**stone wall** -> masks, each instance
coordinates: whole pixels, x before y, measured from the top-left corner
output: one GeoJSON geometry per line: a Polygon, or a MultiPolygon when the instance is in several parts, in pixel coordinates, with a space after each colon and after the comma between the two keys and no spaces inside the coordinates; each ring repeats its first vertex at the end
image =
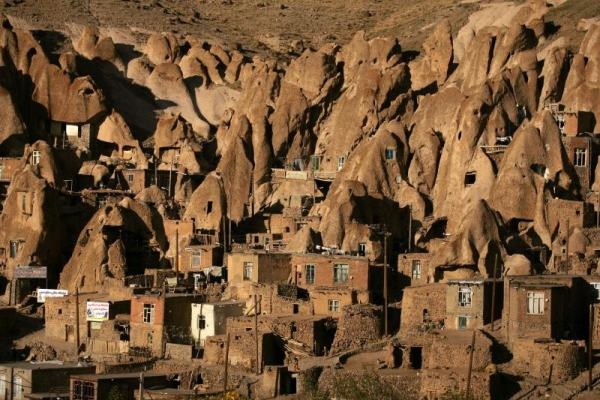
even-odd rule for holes
{"type": "MultiPolygon", "coordinates": [[[[412,376],[408,379],[400,374],[380,374],[380,371],[364,369],[362,370],[351,370],[328,368],[324,368],[318,377],[318,389],[322,392],[328,393],[332,397],[336,395],[341,396],[349,391],[352,392],[354,387],[358,386],[363,390],[380,394],[382,398],[418,398],[419,388],[421,380],[419,376],[412,376]]],[[[299,379],[298,388],[303,392],[307,391],[308,387],[306,378],[313,379],[307,373],[299,379]]],[[[310,370],[306,372],[311,372],[314,370],[310,370]]]]}
{"type": "Polygon", "coordinates": [[[583,343],[577,344],[577,342],[562,342],[538,343],[529,339],[517,339],[512,347],[513,359],[513,363],[518,370],[533,377],[541,379],[549,383],[557,383],[566,381],[572,379],[578,375],[581,369],[581,362],[583,358],[583,343]]]}
{"type": "Polygon", "coordinates": [[[401,335],[406,336],[423,333],[424,325],[424,314],[427,314],[429,320],[435,322],[444,320],[446,315],[446,285],[443,283],[436,283],[422,286],[405,288],[402,301],[402,312],[400,330],[401,335]]]}
{"type": "MultiPolygon", "coordinates": [[[[434,369],[436,370],[424,370],[421,374],[421,379],[420,398],[431,399],[436,399],[446,394],[463,392],[466,388],[466,384],[468,372],[466,368],[461,369],[447,370],[434,369]]],[[[491,399],[490,388],[491,374],[486,371],[473,371],[471,377],[471,392],[474,399],[491,399]]]]}
{"type": "Polygon", "coordinates": [[[331,351],[333,353],[338,353],[347,350],[362,347],[381,338],[383,316],[382,307],[370,305],[352,305],[344,308],[338,324],[331,351]]]}
{"type": "MultiPolygon", "coordinates": [[[[447,369],[454,369],[458,366],[466,367],[469,362],[470,354],[469,350],[472,342],[472,331],[458,331],[454,332],[447,332],[442,335],[435,335],[428,350],[424,355],[424,368],[429,369],[434,369],[438,368],[447,369]]],[[[473,370],[482,370],[492,363],[492,351],[491,353],[492,341],[486,336],[477,331],[475,342],[475,351],[473,355],[473,370]]]]}
{"type": "Polygon", "coordinates": [[[181,360],[191,360],[192,358],[193,346],[191,345],[180,344],[170,343],[166,343],[165,356],[167,358],[181,360]]]}

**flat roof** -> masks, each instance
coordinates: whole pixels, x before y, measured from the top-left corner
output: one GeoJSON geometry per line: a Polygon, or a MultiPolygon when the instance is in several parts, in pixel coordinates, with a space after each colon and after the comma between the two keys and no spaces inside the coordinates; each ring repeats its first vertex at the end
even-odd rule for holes
{"type": "Polygon", "coordinates": [[[483,283],[486,282],[500,282],[500,283],[504,280],[501,278],[495,278],[497,279],[489,278],[475,278],[473,279],[451,279],[446,282],[449,284],[474,284],[478,285],[483,283]]]}
{"type": "Polygon", "coordinates": [[[136,294],[131,297],[137,299],[143,297],[153,297],[157,298],[163,296],[168,298],[183,297],[201,297],[202,295],[198,293],[169,293],[171,292],[164,293],[164,290],[161,289],[159,292],[151,292],[136,294]]]}
{"type": "Polygon", "coordinates": [[[206,302],[192,303],[192,305],[208,305],[212,306],[229,305],[244,305],[246,301],[240,300],[225,300],[227,301],[213,302],[206,302]]]}
{"type": "Polygon", "coordinates": [[[331,317],[328,315],[308,315],[292,314],[290,315],[272,315],[268,316],[270,320],[277,321],[318,321],[328,319],[331,317]]]}
{"type": "Polygon", "coordinates": [[[0,367],[13,368],[28,369],[32,370],[45,369],[57,369],[80,368],[87,368],[92,367],[96,368],[94,364],[71,362],[64,362],[56,360],[57,361],[32,361],[28,362],[26,361],[8,362],[0,363],[0,367]]]}
{"type": "Polygon", "coordinates": [[[517,283],[517,286],[525,288],[550,288],[569,287],[565,284],[555,283],[521,283],[523,284],[517,283]]]}
{"type": "MultiPolygon", "coordinates": [[[[104,380],[125,379],[139,378],[141,372],[130,372],[128,373],[99,374],[79,374],[71,375],[71,379],[87,380],[96,381],[104,380]]],[[[144,378],[164,377],[166,380],[168,373],[160,373],[144,372],[144,378]]]]}
{"type": "Polygon", "coordinates": [[[24,397],[30,399],[48,399],[65,398],[69,398],[70,394],[69,392],[45,392],[41,393],[31,393],[23,394],[24,397]]]}

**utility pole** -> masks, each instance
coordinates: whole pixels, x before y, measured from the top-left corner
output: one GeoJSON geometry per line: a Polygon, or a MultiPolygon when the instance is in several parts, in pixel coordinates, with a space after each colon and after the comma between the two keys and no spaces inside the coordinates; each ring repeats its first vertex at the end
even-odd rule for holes
{"type": "Polygon", "coordinates": [[[259,375],[260,373],[260,364],[261,364],[259,360],[259,346],[258,323],[258,304],[257,306],[258,300],[257,302],[258,297],[257,294],[254,294],[254,323],[255,339],[255,343],[256,365],[256,374],[259,375]]]}
{"type": "Polygon", "coordinates": [[[173,161],[174,156],[172,154],[171,159],[171,161],[169,165],[169,175],[168,186],[169,184],[168,191],[168,198],[171,199],[171,193],[172,179],[173,161]]]}
{"type": "Polygon", "coordinates": [[[79,300],[79,291],[78,287],[76,287],[75,292],[75,301],[76,299],[75,308],[75,333],[76,339],[75,337],[76,347],[76,359],[78,359],[80,344],[80,328],[79,323],[80,325],[79,300]]]}
{"type": "Polygon", "coordinates": [[[227,210],[228,228],[229,236],[228,234],[227,244],[227,248],[230,252],[231,250],[231,244],[232,236],[231,229],[232,231],[231,214],[231,193],[227,193],[227,210]]]}
{"type": "Polygon", "coordinates": [[[589,327],[588,360],[588,391],[592,391],[593,373],[593,350],[594,314],[594,308],[593,304],[590,304],[589,309],[589,327]]]}
{"type": "Polygon", "coordinates": [[[387,239],[388,235],[387,228],[384,224],[383,230],[384,248],[384,258],[383,269],[384,267],[383,276],[383,283],[384,313],[384,335],[388,337],[388,284],[387,279],[388,281],[387,260],[387,239]]]}
{"type": "Polygon", "coordinates": [[[473,359],[475,348],[476,331],[474,329],[473,331],[471,344],[470,349],[470,351],[468,369],[468,373],[466,387],[466,398],[470,398],[471,384],[472,367],[473,363],[473,359]]]}
{"type": "MultiPolygon", "coordinates": [[[[493,333],[494,330],[495,317],[496,289],[497,266],[498,260],[498,256],[496,253],[495,257],[493,273],[492,286],[491,310],[491,326],[490,328],[493,333]]],[[[484,287],[485,289],[485,284],[484,287]]]]}
{"type": "Polygon", "coordinates": [[[175,250],[176,253],[175,258],[175,267],[177,276],[178,278],[179,270],[179,232],[178,227],[179,223],[177,220],[176,225],[176,231],[175,250]]]}
{"type": "Polygon", "coordinates": [[[139,383],[139,390],[138,399],[140,400],[144,400],[144,373],[142,372],[140,372],[139,383]]]}
{"type": "Polygon", "coordinates": [[[411,252],[412,244],[412,206],[413,205],[409,204],[409,219],[408,238],[408,250],[409,254],[411,252]]]}
{"type": "Polygon", "coordinates": [[[566,267],[568,272],[568,270],[570,265],[569,260],[569,239],[570,223],[570,219],[567,218],[566,231],[566,267]]]}
{"type": "Polygon", "coordinates": [[[225,394],[226,393],[228,389],[228,374],[229,354],[230,335],[229,331],[227,334],[225,352],[225,360],[224,381],[224,386],[223,390],[225,394]]]}

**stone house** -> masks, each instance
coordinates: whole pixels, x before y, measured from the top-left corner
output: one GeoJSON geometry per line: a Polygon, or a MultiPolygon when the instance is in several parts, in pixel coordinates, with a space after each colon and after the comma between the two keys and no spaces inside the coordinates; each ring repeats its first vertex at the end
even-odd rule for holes
{"type": "Polygon", "coordinates": [[[263,251],[255,251],[251,252],[235,252],[227,254],[226,262],[228,273],[229,283],[236,284],[246,281],[257,283],[270,283],[289,282],[291,270],[291,254],[279,253],[271,253],[263,251]]]}
{"type": "Polygon", "coordinates": [[[400,334],[404,337],[416,335],[421,335],[425,332],[438,329],[444,326],[446,315],[446,307],[447,285],[444,283],[433,283],[427,285],[406,287],[403,292],[402,305],[402,311],[400,327],[400,334]]]}
{"type": "Polygon", "coordinates": [[[0,157],[0,183],[7,183],[9,184],[13,176],[17,170],[21,163],[21,157],[0,157]]]}
{"type": "Polygon", "coordinates": [[[304,288],[317,287],[344,287],[359,290],[371,290],[381,292],[381,287],[371,287],[371,276],[372,270],[367,257],[326,254],[307,253],[305,254],[292,254],[291,259],[293,278],[294,282],[300,287],[304,288]]]}
{"type": "Polygon", "coordinates": [[[200,348],[204,346],[205,339],[209,336],[221,335],[226,333],[227,329],[227,319],[231,317],[238,317],[243,315],[244,302],[228,301],[229,302],[207,303],[195,303],[191,304],[191,334],[194,341],[200,348]]]}
{"type": "Polygon", "coordinates": [[[151,174],[148,169],[130,168],[125,168],[120,170],[115,171],[115,187],[122,190],[126,190],[131,192],[137,194],[151,185],[151,174]]]}
{"type": "MultiPolygon", "coordinates": [[[[118,393],[129,399],[134,399],[135,390],[139,388],[139,383],[140,373],[136,372],[132,373],[100,374],[83,374],[71,376],[69,390],[71,400],[104,400],[110,398],[111,393],[118,393]]],[[[167,373],[144,373],[144,387],[168,386],[167,373]]]]}
{"type": "Polygon", "coordinates": [[[69,362],[41,362],[11,362],[0,364],[0,400],[17,400],[24,399],[27,395],[47,393],[51,391],[62,393],[68,392],[69,382],[70,376],[76,374],[92,374],[96,372],[96,367],[92,365],[82,365],[81,363],[69,362]]]}
{"type": "Polygon", "coordinates": [[[507,277],[504,282],[504,298],[503,315],[504,325],[509,343],[519,338],[542,339],[581,339],[587,337],[588,305],[591,300],[592,288],[585,280],[579,277],[566,275],[533,275],[524,276],[507,277]]]}
{"type": "Polygon", "coordinates": [[[205,268],[209,268],[215,266],[221,266],[223,263],[223,247],[218,245],[213,245],[191,244],[183,249],[184,253],[180,262],[180,272],[191,273],[203,271],[205,268]]]}
{"type": "Polygon", "coordinates": [[[263,370],[263,366],[270,365],[284,365],[285,355],[282,339],[272,331],[271,325],[269,319],[264,317],[258,317],[258,330],[255,329],[254,317],[238,317],[229,319],[227,326],[227,332],[230,338],[229,349],[229,360],[231,365],[240,367],[251,371],[255,371],[258,363],[259,372],[263,370]],[[257,360],[256,344],[258,340],[258,358],[257,360]]]}
{"type": "Polygon", "coordinates": [[[165,353],[166,343],[192,344],[191,327],[191,303],[199,303],[200,299],[196,295],[158,292],[141,295],[134,295],[131,299],[130,347],[145,349],[155,356],[162,357],[165,353]]]}
{"type": "Polygon", "coordinates": [[[583,193],[587,193],[591,189],[593,177],[593,172],[595,165],[597,154],[592,138],[588,135],[582,134],[583,135],[569,136],[563,136],[562,139],[566,154],[574,169],[579,179],[580,186],[583,193]]]}
{"type": "Polygon", "coordinates": [[[411,286],[423,285],[424,284],[433,283],[434,271],[430,271],[429,266],[429,261],[432,256],[428,253],[403,253],[398,255],[398,271],[400,275],[401,283],[411,286]]]}
{"type": "Polygon", "coordinates": [[[70,148],[77,149],[84,149],[90,152],[91,156],[97,156],[98,148],[97,138],[100,125],[104,118],[104,114],[100,114],[88,121],[71,122],[48,120],[48,130],[50,133],[50,144],[54,147],[60,149],[70,148]]]}
{"type": "Polygon", "coordinates": [[[79,342],[91,344],[94,340],[117,342],[121,340],[121,334],[115,326],[115,321],[118,315],[125,315],[130,313],[130,299],[119,299],[111,296],[110,300],[100,294],[82,294],[78,296],[72,294],[62,297],[46,297],[45,302],[45,333],[49,337],[76,344],[77,321],[76,310],[76,299],[79,298],[79,342]],[[104,302],[108,304],[109,312],[105,319],[93,321],[87,316],[87,302],[104,302]]]}
{"type": "Polygon", "coordinates": [[[449,329],[478,329],[491,322],[492,318],[497,319],[501,318],[502,302],[502,281],[493,282],[493,280],[480,278],[481,279],[461,280],[449,280],[446,285],[446,314],[444,326],[449,329]],[[492,303],[495,311],[492,314],[492,303]]]}
{"type": "Polygon", "coordinates": [[[339,317],[344,307],[356,304],[366,304],[371,302],[369,292],[365,290],[361,291],[346,287],[332,287],[319,286],[308,289],[313,312],[316,315],[329,315],[335,317],[339,317]]]}

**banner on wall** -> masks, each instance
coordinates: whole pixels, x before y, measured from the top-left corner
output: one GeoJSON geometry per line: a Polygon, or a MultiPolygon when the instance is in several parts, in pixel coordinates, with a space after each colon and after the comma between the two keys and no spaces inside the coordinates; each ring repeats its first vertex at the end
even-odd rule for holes
{"type": "Polygon", "coordinates": [[[108,302],[96,302],[88,301],[86,309],[87,321],[98,321],[96,322],[107,321],[109,318],[109,310],[110,306],[108,302]]]}

